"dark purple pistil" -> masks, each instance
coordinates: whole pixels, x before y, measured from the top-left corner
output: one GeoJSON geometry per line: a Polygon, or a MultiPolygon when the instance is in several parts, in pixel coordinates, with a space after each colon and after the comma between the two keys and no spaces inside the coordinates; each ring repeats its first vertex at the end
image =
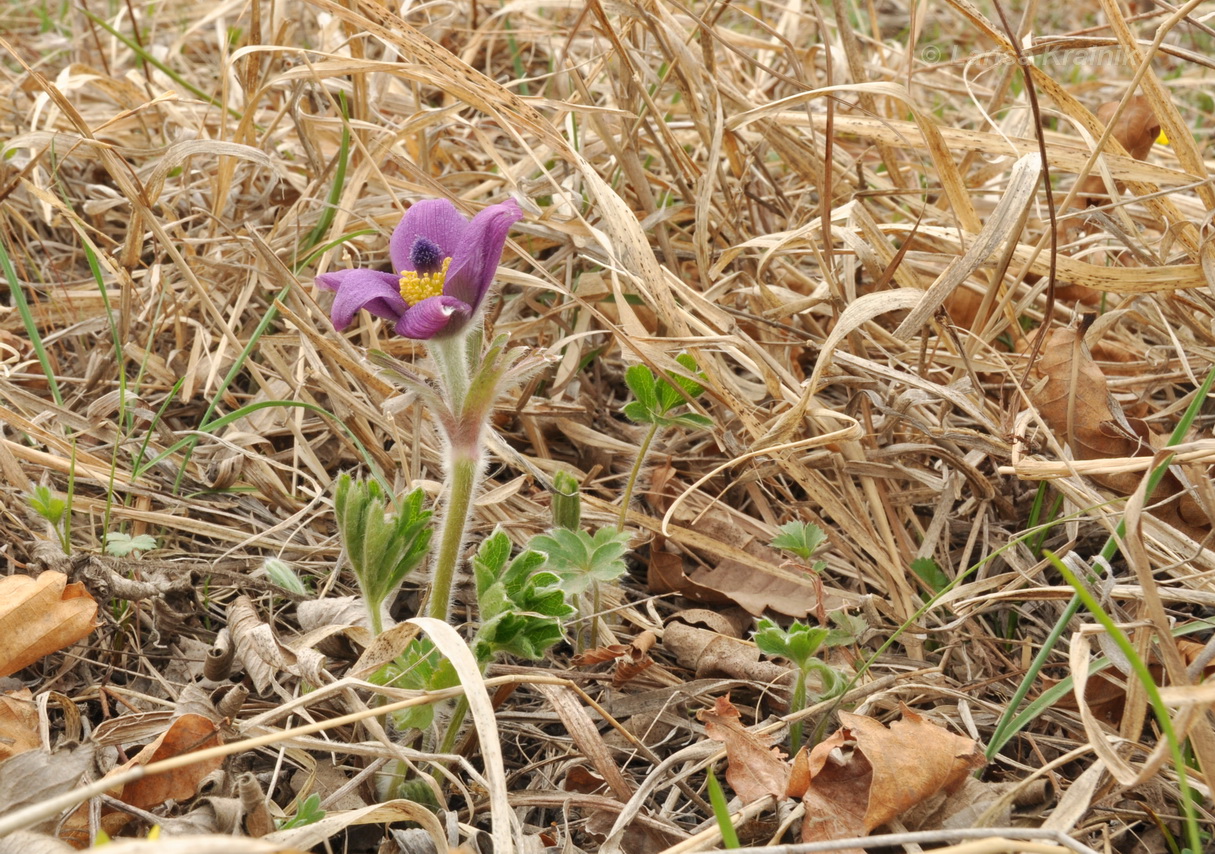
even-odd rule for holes
{"type": "Polygon", "coordinates": [[[409,257],[414,269],[419,273],[424,274],[438,271],[441,267],[444,257],[442,251],[438,245],[424,236],[418,236],[410,249],[409,257]]]}

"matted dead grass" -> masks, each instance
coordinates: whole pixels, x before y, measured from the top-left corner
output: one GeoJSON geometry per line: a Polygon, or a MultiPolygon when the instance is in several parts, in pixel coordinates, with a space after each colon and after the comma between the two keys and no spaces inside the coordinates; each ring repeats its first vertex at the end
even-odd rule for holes
{"type": "MultiPolygon", "coordinates": [[[[424,350],[363,315],[344,335],[333,332],[315,273],[386,261],[386,237],[412,200],[444,195],[469,212],[511,197],[527,212],[508,245],[490,324],[519,343],[554,353],[555,365],[499,408],[489,480],[475,512],[474,537],[501,525],[518,545],[548,526],[547,482],[559,467],[583,477],[591,523],[610,524],[642,432],[620,417],[629,363],[674,371],[677,353],[692,352],[708,378],[700,404],[714,429],[660,435],[629,521],[637,530],[634,572],[608,603],[620,644],[653,631],[655,665],[620,686],[603,667],[573,668],[567,649],[540,666],[494,665],[487,678],[498,710],[474,729],[501,733],[500,771],[469,736],[458,760],[430,755],[415,734],[391,734],[367,714],[372,688],[347,672],[359,648],[331,637],[321,670],[286,669],[269,690],[222,708],[227,755],[214,792],[234,797],[247,770],[272,819],[315,790],[329,812],[374,828],[335,847],[415,846],[376,828],[412,817],[437,845],[571,846],[563,850],[687,851],[719,845],[704,773],[725,756],[691,714],[727,692],[756,721],[787,711],[787,677],[767,662],[709,658],[668,641],[670,619],[705,599],[700,628],[749,638],[751,616],[718,600],[806,615],[816,585],[765,545],[781,523],[800,518],[828,531],[825,605],[865,616],[871,630],[840,664],[872,660],[843,707],[888,720],[903,704],[986,746],[1073,593],[1042,550],[1089,566],[1125,517],[1128,544],[1093,590],[1170,687],[1177,726],[1190,733],[1198,826],[1210,834],[1208,762],[1215,760],[1207,697],[1183,686],[1201,677],[1214,597],[1208,414],[1193,420],[1177,473],[1188,511],[1131,498],[1149,463],[1117,417],[1138,419],[1164,443],[1215,363],[1212,12],[1202,4],[1039,8],[1025,21],[1022,68],[994,9],[968,3],[839,5],[646,2],[433,2],[397,9],[372,1],[8,7],[0,31],[6,109],[0,119],[0,242],[14,273],[0,318],[0,449],[9,573],[59,566],[82,576],[101,603],[100,626],[86,641],[4,681],[62,697],[92,729],[125,717],[150,738],[111,736],[109,746],[143,744],[199,700],[203,663],[242,593],[292,650],[307,648],[295,603],[351,593],[332,522],[331,481],[342,470],[380,471],[396,488],[439,492],[441,441],[421,407],[378,377],[362,354],[375,347],[424,366],[424,350]],[[1169,141],[1136,161],[1092,116],[1133,88],[1148,101],[1169,141]],[[1076,356],[1049,379],[1027,364],[1035,327],[1074,328],[1084,316],[1093,363],[1076,356]],[[402,761],[445,810],[437,822],[399,799],[375,813],[375,774],[402,761]],[[71,500],[70,557],[46,547],[55,536],[24,502],[38,483],[71,500]],[[107,531],[154,535],[159,547],[140,559],[96,558],[107,531]],[[269,556],[290,562],[316,593],[302,598],[270,584],[261,566],[269,556]],[[1100,209],[1070,207],[1077,176],[1094,173],[1117,197],[1100,209]],[[940,593],[909,568],[930,558],[952,586],[940,593]],[[1044,201],[1037,126],[1046,149],[1058,230],[1044,201]],[[1039,106],[1033,109],[1020,70],[1031,70],[1039,106]],[[1199,642],[1180,652],[1169,630],[1199,642]]],[[[1140,689],[1106,673],[1081,704],[1061,690],[992,755],[963,826],[1049,830],[1046,843],[994,843],[987,850],[1161,851],[1182,836],[1179,781],[1140,689]]],[[[1082,608],[1028,690],[1028,704],[1093,656],[1082,608]]],[[[798,808],[748,805],[738,829],[754,845],[797,840],[798,808]]],[[[127,833],[180,821],[183,808],[139,814],[127,833]]],[[[49,748],[71,731],[42,704],[49,748]]],[[[807,718],[830,733],[836,706],[822,703],[807,718]]],[[[930,817],[917,820],[944,842],[961,840],[930,817]]]]}

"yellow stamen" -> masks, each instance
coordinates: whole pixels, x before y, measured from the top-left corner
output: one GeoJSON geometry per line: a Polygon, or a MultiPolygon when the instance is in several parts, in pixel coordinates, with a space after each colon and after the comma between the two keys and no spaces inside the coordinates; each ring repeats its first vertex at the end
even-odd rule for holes
{"type": "Polygon", "coordinates": [[[415,271],[401,271],[399,283],[401,295],[408,305],[413,306],[427,298],[442,295],[446,274],[452,261],[451,256],[443,260],[441,269],[421,275],[415,271]]]}

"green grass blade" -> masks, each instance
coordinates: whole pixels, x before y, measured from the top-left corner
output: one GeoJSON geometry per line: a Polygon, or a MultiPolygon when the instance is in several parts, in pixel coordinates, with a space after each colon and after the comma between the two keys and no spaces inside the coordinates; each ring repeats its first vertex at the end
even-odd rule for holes
{"type": "MultiPolygon", "coordinates": [[[[216,426],[211,423],[211,417],[227,389],[243,370],[247,361],[255,350],[262,336],[277,317],[278,313],[273,304],[282,301],[295,283],[284,286],[272,302],[271,306],[262,317],[254,331],[218,387],[201,420],[199,432],[208,432],[216,426]]],[[[189,445],[181,463],[174,485],[174,491],[176,492],[184,475],[194,446],[198,440],[196,436],[186,440],[189,445]]]]}
{"type": "MultiPolygon", "coordinates": [[[[1069,623],[1078,611],[1081,604],[1079,596],[1073,596],[1036,655],[1017,690],[1005,710],[989,742],[986,754],[989,759],[999,751],[1016,732],[1010,729],[1012,721],[1069,623]]],[[[1213,368],[1197,391],[1166,444],[1170,446],[1180,443],[1190,429],[1215,381],[1215,368],[1213,368]]],[[[1121,521],[1117,526],[1115,535],[1108,538],[1100,554],[1106,562],[1111,561],[1118,552],[1118,542],[1125,534],[1125,521],[1121,521]]],[[[1150,473],[1146,493],[1151,496],[1167,471],[1170,460],[1166,460],[1150,473]]]]}
{"type": "Polygon", "coordinates": [[[1194,794],[1189,785],[1186,764],[1179,740],[1164,702],[1146,664],[1137,653],[1132,642],[1067,565],[1047,550],[1045,555],[1075,591],[1075,595],[1103,628],[1129,662],[1133,672],[1144,688],[1160,729],[1166,739],[1172,757],[1183,808],[1190,848],[1195,852],[1202,850],[1194,802],[1194,794]]]}
{"type": "Polygon", "coordinates": [[[0,268],[9,284],[10,290],[35,354],[46,378],[53,398],[58,405],[63,406],[63,400],[55,375],[35,321],[32,314],[22,286],[19,281],[9,253],[6,240],[0,234],[0,268]]]}
{"type": "Polygon", "coordinates": [[[737,832],[733,825],[724,792],[712,771],[709,770],[707,780],[707,785],[710,802],[722,836],[724,848],[735,849],[741,847],[737,832]]]}
{"type": "MultiPolygon", "coordinates": [[[[307,253],[323,239],[328,231],[336,214],[341,196],[349,161],[350,145],[351,138],[347,105],[344,94],[339,92],[338,101],[342,116],[342,131],[334,176],[325,206],[316,225],[303,241],[303,252],[307,253]]],[[[302,268],[303,261],[294,268],[296,273],[302,268]]]]}
{"type": "Polygon", "coordinates": [[[243,115],[236,109],[224,106],[220,100],[191,83],[170,67],[149,53],[136,41],[130,38],[82,6],[81,11],[96,24],[101,27],[120,41],[143,61],[161,71],[186,90],[216,107],[224,108],[230,115],[239,120],[243,115]]]}

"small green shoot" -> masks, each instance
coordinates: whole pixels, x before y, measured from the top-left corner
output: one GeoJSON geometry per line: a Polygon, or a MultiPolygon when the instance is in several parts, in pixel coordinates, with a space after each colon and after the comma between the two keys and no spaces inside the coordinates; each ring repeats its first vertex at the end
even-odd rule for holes
{"type": "Polygon", "coordinates": [[[793,555],[796,560],[790,563],[811,572],[815,590],[815,613],[820,625],[825,624],[827,620],[825,605],[825,592],[822,579],[822,573],[826,568],[826,562],[821,560],[810,563],[814,552],[826,542],[826,534],[820,527],[812,523],[797,521],[792,521],[778,528],[779,533],[771,541],[772,546],[793,555]]]}
{"type": "Polygon", "coordinates": [[[561,587],[568,593],[579,597],[584,604],[589,593],[591,601],[588,615],[591,621],[589,645],[594,648],[598,641],[598,616],[600,609],[600,585],[616,581],[628,570],[623,556],[628,552],[629,534],[610,528],[601,529],[593,535],[584,530],[573,531],[565,528],[555,528],[548,534],[534,537],[529,546],[547,556],[545,567],[559,578],[561,587]]]}
{"type": "Polygon", "coordinates": [[[119,532],[108,532],[104,538],[103,552],[114,557],[126,557],[135,552],[144,552],[153,550],[158,546],[155,538],[147,534],[141,534],[133,537],[128,534],[119,532]]]}
{"type": "Polygon", "coordinates": [[[278,830],[286,830],[306,826],[317,822],[325,817],[327,811],[320,809],[321,799],[318,793],[312,793],[304,801],[300,803],[295,814],[278,825],[278,830]]]}
{"type": "Polygon", "coordinates": [[[68,507],[67,502],[56,496],[46,485],[38,485],[26,497],[27,506],[35,513],[49,523],[56,535],[64,554],[70,554],[70,544],[67,537],[66,528],[66,523],[68,516],[68,507]]]}
{"type": "MultiPolygon", "coordinates": [[[[755,645],[766,655],[784,657],[796,667],[796,679],[790,701],[790,711],[795,714],[808,706],[807,676],[817,675],[822,689],[814,697],[814,702],[838,696],[847,684],[842,672],[815,657],[820,648],[854,644],[867,627],[863,619],[835,611],[831,616],[836,628],[811,627],[795,620],[787,629],[783,629],[770,619],[761,619],[754,634],[755,645]]],[[[791,724],[791,753],[796,753],[802,743],[802,722],[791,724]]]]}
{"type": "MultiPolygon", "coordinates": [[[[807,563],[811,560],[813,553],[826,542],[826,533],[815,524],[797,521],[793,521],[779,527],[780,532],[770,543],[775,548],[789,552],[807,563]]],[[[821,572],[826,563],[820,561],[814,565],[815,572],[821,572]]]]}
{"type": "Polygon", "coordinates": [[[707,778],[707,788],[715,819],[721,833],[724,847],[728,849],[735,849],[741,846],[736,830],[733,825],[728,807],[727,800],[720,784],[710,769],[707,778]]]}
{"type": "Polygon", "coordinates": [[[950,585],[951,581],[934,559],[925,557],[913,560],[910,567],[914,574],[921,579],[934,595],[942,592],[950,585]]]}
{"type": "MultiPolygon", "coordinates": [[[[411,690],[435,691],[459,685],[459,677],[448,659],[442,656],[429,638],[422,637],[411,642],[399,656],[368,679],[375,684],[411,690]]],[[[403,731],[411,728],[426,729],[433,723],[435,715],[435,705],[425,704],[394,712],[391,717],[398,730],[403,731]]]]}
{"type": "MultiPolygon", "coordinates": [[[[674,385],[665,378],[659,379],[646,365],[633,365],[626,370],[625,381],[636,399],[624,406],[623,413],[635,423],[651,425],[640,447],[623,495],[617,529],[622,530],[627,520],[628,510],[639,473],[653,441],[659,430],[677,426],[693,429],[702,429],[712,426],[712,419],[694,412],[676,413],[688,400],[701,396],[706,388],[695,379],[672,374],[674,385]]],[[[695,377],[703,377],[691,355],[685,353],[676,357],[675,361],[695,377]]]]}
{"type": "Polygon", "coordinates": [[[560,470],[553,476],[551,513],[554,527],[577,531],[581,524],[581,504],[580,485],[577,479],[564,470],[560,470]]]}
{"type": "Polygon", "coordinates": [[[263,564],[263,569],[272,583],[281,588],[291,593],[302,596],[309,596],[310,592],[291,565],[277,558],[267,558],[263,564]]]}
{"type": "MultiPolygon", "coordinates": [[[[704,393],[704,386],[697,381],[678,375],[671,376],[679,388],[664,379],[658,379],[647,366],[638,364],[630,367],[626,370],[625,380],[636,399],[624,407],[624,414],[635,423],[647,423],[662,428],[677,426],[700,429],[712,426],[712,420],[696,413],[672,414],[673,410],[683,406],[688,398],[695,398],[704,393]]],[[[681,354],[674,360],[690,373],[700,375],[693,357],[688,354],[681,354]]]]}
{"type": "Polygon", "coordinates": [[[428,527],[432,511],[422,509],[423,493],[421,489],[414,490],[399,501],[395,512],[389,513],[387,498],[376,482],[356,480],[344,473],[338,480],[335,497],[337,524],[343,547],[350,562],[364,598],[373,631],[378,635],[383,631],[383,607],[395,594],[407,575],[420,565],[428,550],[432,531],[428,527]]]}

